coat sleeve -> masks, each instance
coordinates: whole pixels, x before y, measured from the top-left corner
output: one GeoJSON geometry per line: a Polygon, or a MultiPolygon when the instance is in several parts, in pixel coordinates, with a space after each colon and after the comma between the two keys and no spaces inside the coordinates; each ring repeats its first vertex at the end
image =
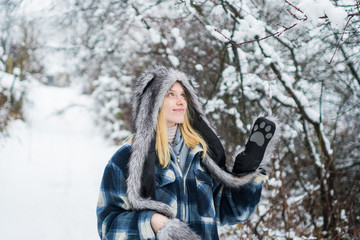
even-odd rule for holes
{"type": "Polygon", "coordinates": [[[155,240],[155,234],[152,229],[150,222],[150,220],[154,212],[145,210],[141,211],[133,211],[127,198],[126,193],[126,179],[127,173],[125,161],[129,154],[129,149],[120,149],[109,162],[106,167],[102,179],[97,207],[98,231],[101,239],[105,240],[126,239],[150,239],[155,240]]]}
{"type": "Polygon", "coordinates": [[[254,211],[256,206],[260,200],[262,189],[262,180],[255,179],[255,180],[249,183],[238,189],[231,189],[219,184],[214,187],[214,200],[216,211],[217,221],[222,225],[228,224],[231,225],[239,223],[244,221],[248,219],[254,211]]]}

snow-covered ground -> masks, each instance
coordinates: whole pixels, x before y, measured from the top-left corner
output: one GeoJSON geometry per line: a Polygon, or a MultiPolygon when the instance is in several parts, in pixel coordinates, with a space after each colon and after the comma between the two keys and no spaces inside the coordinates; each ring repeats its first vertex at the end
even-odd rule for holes
{"type": "Polygon", "coordinates": [[[27,122],[18,120],[11,123],[8,129],[9,137],[0,137],[0,239],[22,240],[26,239],[47,240],[68,239],[87,240],[98,239],[96,227],[96,216],[95,212],[99,186],[105,165],[117,148],[107,143],[102,137],[101,131],[96,127],[93,120],[95,115],[92,109],[93,104],[89,97],[81,94],[74,88],[62,88],[45,86],[34,80],[29,84],[29,93],[25,105],[27,122]]]}

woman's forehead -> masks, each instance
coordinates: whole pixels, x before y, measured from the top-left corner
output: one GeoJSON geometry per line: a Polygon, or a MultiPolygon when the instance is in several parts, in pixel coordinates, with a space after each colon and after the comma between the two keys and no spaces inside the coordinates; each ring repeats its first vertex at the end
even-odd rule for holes
{"type": "Polygon", "coordinates": [[[169,91],[173,91],[178,90],[184,91],[184,88],[181,83],[177,81],[177,82],[174,83],[169,90],[169,91]]]}

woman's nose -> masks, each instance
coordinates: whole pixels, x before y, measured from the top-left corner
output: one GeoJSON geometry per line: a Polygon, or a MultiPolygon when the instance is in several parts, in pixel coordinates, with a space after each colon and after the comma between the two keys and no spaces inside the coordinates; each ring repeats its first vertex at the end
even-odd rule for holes
{"type": "Polygon", "coordinates": [[[183,105],[185,100],[183,99],[185,98],[179,97],[178,96],[176,103],[178,105],[183,105]]]}

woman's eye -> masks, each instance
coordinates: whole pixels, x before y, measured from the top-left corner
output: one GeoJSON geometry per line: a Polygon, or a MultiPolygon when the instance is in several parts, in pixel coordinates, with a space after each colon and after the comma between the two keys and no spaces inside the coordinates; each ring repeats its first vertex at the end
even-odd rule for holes
{"type": "Polygon", "coordinates": [[[174,96],[174,93],[170,92],[171,93],[168,93],[169,98],[170,97],[174,96]]]}

